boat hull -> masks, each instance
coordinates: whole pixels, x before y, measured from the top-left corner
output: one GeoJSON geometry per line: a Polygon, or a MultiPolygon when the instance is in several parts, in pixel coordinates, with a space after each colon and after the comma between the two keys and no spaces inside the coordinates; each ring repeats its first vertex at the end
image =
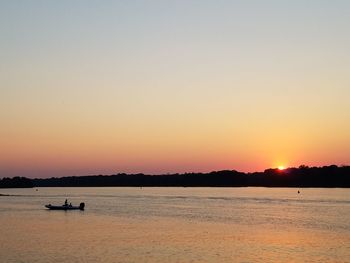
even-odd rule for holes
{"type": "Polygon", "coordinates": [[[45,207],[51,210],[65,210],[63,211],[72,210],[84,210],[84,207],[80,206],[59,206],[49,205],[45,205],[45,207]]]}

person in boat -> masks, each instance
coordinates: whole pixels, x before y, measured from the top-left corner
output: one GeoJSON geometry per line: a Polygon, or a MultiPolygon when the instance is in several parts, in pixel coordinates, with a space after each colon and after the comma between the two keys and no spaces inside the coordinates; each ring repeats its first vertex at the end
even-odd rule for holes
{"type": "Polygon", "coordinates": [[[71,204],[70,202],[69,207],[72,207],[72,203],[71,204]]]}
{"type": "Polygon", "coordinates": [[[68,200],[66,198],[64,205],[64,206],[68,206],[68,200]]]}

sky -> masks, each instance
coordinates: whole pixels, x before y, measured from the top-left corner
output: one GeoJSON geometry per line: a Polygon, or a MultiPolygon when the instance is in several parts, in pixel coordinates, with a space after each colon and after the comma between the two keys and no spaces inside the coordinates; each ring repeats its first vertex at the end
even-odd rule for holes
{"type": "Polygon", "coordinates": [[[0,177],[11,176],[42,177],[120,173],[146,173],[205,172],[214,170],[233,169],[241,171],[261,171],[269,167],[309,165],[350,165],[350,1],[329,0],[257,1],[156,0],[108,1],[39,1],[0,0],[0,177]]]}

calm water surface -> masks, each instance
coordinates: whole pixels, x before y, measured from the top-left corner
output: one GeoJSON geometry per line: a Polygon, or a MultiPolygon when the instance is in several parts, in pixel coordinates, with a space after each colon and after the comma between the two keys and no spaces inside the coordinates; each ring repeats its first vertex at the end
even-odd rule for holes
{"type": "Polygon", "coordinates": [[[300,194],[293,188],[114,188],[48,188],[26,189],[0,189],[0,194],[8,194],[12,196],[0,196],[0,262],[350,262],[350,189],[302,189],[300,194]],[[44,204],[62,204],[66,198],[75,205],[85,201],[86,211],[49,211],[44,208],[44,204]]]}

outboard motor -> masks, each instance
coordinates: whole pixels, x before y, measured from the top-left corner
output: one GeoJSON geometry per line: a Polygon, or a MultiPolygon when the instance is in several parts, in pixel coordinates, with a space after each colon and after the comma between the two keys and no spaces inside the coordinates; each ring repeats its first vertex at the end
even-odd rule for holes
{"type": "Polygon", "coordinates": [[[81,204],[80,202],[79,208],[80,210],[84,210],[85,205],[86,204],[82,202],[81,204]]]}

